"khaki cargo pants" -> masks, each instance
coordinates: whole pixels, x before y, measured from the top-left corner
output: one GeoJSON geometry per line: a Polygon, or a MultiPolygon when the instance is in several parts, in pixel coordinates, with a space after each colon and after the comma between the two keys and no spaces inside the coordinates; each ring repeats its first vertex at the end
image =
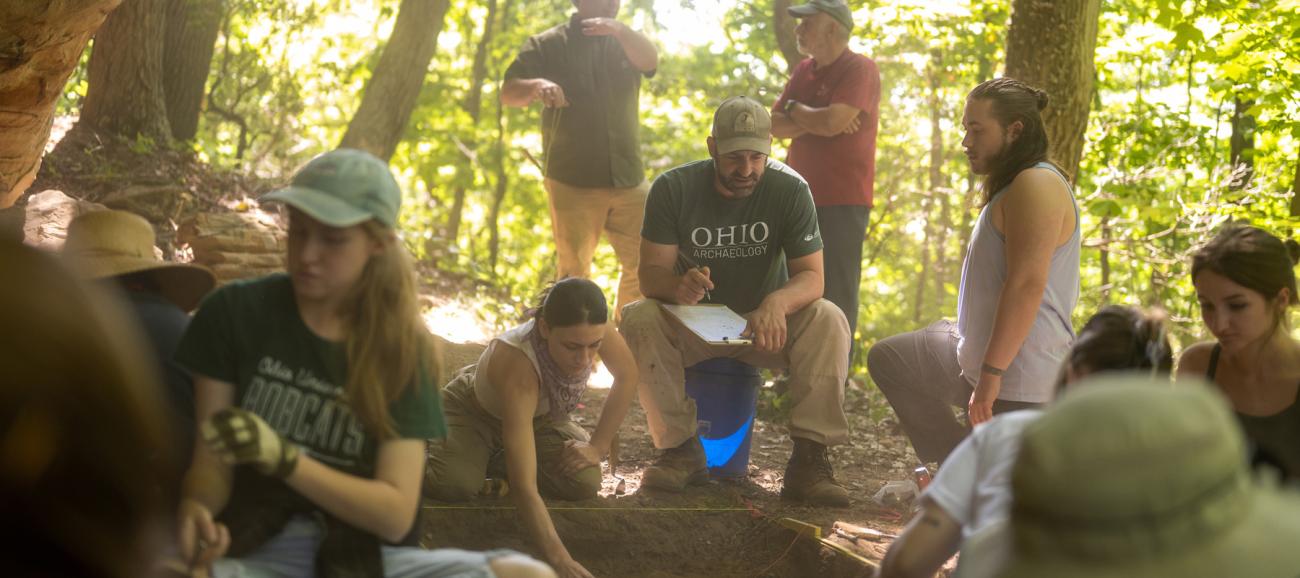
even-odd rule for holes
{"type": "MultiPolygon", "coordinates": [[[[444,411],[448,426],[448,438],[431,441],[424,492],[426,496],[443,501],[457,502],[471,500],[482,488],[492,456],[503,448],[501,421],[481,408],[474,394],[474,366],[460,371],[443,391],[444,411]]],[[[554,421],[545,415],[534,418],[534,433],[536,452],[538,490],[545,497],[567,500],[579,500],[595,497],[601,488],[602,474],[599,466],[588,467],[569,477],[562,473],[559,466],[565,443],[570,440],[589,441],[589,435],[582,427],[570,420],[554,421]]]]}
{"type": "Polygon", "coordinates": [[[849,333],[847,320],[839,307],[824,299],[818,299],[787,318],[787,343],[780,353],[762,353],[751,346],[709,345],[664,310],[658,300],[646,299],[627,306],[619,329],[638,362],[640,378],[639,394],[655,447],[662,449],[676,447],[696,434],[697,415],[695,401],[685,394],[685,369],[707,359],[729,357],[754,366],[772,369],[789,369],[792,404],[790,431],[792,437],[803,438],[829,446],[847,442],[848,424],[843,408],[844,388],[848,370],[849,333]]]}
{"type": "Polygon", "coordinates": [[[641,299],[638,274],[640,235],[649,187],[648,181],[631,188],[587,188],[573,187],[548,177],[544,182],[548,194],[558,263],[557,278],[572,277],[589,278],[592,261],[603,230],[621,265],[615,312],[619,312],[627,304],[641,299]]]}

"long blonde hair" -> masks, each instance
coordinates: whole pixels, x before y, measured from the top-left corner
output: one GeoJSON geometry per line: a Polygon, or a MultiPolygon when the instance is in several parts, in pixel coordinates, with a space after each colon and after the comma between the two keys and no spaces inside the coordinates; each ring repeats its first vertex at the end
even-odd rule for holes
{"type": "Polygon", "coordinates": [[[345,304],[342,315],[348,326],[345,348],[349,367],[345,389],[345,394],[352,410],[371,434],[381,441],[397,437],[388,406],[422,375],[433,377],[437,371],[433,366],[433,340],[421,317],[413,259],[391,229],[374,220],[363,223],[364,231],[385,248],[371,258],[345,304]]]}

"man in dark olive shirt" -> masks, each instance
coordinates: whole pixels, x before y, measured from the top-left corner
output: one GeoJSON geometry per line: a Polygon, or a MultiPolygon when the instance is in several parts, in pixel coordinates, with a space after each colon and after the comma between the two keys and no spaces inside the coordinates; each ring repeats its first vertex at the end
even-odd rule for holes
{"type": "Polygon", "coordinates": [[[638,133],[639,125],[638,101],[641,76],[652,76],[657,66],[657,50],[645,36],[615,19],[620,5],[620,0],[573,0],[577,11],[569,21],[529,38],[506,72],[500,100],[508,106],[528,106],[539,100],[544,107],[542,118],[544,178],[549,197],[558,262],[557,277],[587,277],[602,229],[606,232],[622,266],[616,309],[641,298],[637,273],[640,229],[647,189],[639,151],[638,133]]]}

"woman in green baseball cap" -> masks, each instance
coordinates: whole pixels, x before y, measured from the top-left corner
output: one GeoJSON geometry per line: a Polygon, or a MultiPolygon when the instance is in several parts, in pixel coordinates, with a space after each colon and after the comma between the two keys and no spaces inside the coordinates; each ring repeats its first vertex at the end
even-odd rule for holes
{"type": "Polygon", "coordinates": [[[290,186],[262,198],[289,206],[288,273],[234,282],[213,292],[201,305],[178,348],[176,359],[194,374],[196,415],[202,433],[183,487],[178,526],[180,555],[192,567],[209,568],[214,576],[385,576],[389,577],[498,576],[552,576],[547,566],[512,551],[473,552],[396,546],[417,543],[420,526],[417,517],[428,439],[447,435],[432,353],[433,343],[419,313],[413,264],[394,231],[401,198],[400,189],[384,161],[359,150],[341,149],[318,156],[294,175],[290,186]]]}

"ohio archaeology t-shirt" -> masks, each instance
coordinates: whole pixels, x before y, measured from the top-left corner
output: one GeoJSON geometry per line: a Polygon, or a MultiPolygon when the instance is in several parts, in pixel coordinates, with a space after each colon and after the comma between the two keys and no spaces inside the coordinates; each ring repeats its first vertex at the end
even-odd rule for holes
{"type": "Polygon", "coordinates": [[[642,238],[655,243],[678,246],[680,252],[699,265],[708,267],[715,288],[704,302],[721,303],[742,314],[753,311],[767,295],[781,287],[789,279],[785,260],[804,257],[822,249],[815,208],[808,186],[802,177],[782,163],[769,159],[764,173],[752,194],[742,199],[726,199],[714,187],[714,163],[711,159],[686,164],[667,171],[654,181],[646,205],[642,238]]]}
{"type": "MultiPolygon", "coordinates": [[[[373,475],[376,444],[346,404],[343,391],[346,380],[346,355],[342,343],[324,340],[308,329],[298,312],[289,276],[280,274],[228,284],[206,298],[191,322],[176,353],[176,360],[194,373],[235,385],[235,405],[258,415],[283,436],[302,447],[311,457],[347,473],[368,477],[373,475]]],[[[400,437],[426,439],[447,435],[438,391],[427,368],[420,372],[420,378],[390,405],[390,414],[400,437]]]]}

